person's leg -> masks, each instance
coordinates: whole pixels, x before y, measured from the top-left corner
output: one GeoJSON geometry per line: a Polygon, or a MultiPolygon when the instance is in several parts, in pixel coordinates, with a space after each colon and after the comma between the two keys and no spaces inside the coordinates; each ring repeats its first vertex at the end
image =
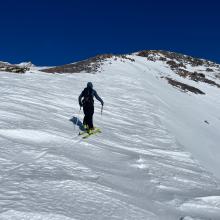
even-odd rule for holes
{"type": "Polygon", "coordinates": [[[84,115],[83,124],[85,127],[87,124],[87,119],[86,115],[84,115]]]}
{"type": "Polygon", "coordinates": [[[83,109],[84,115],[83,124],[85,128],[88,126],[89,116],[89,111],[88,107],[84,106],[83,109]]]}
{"type": "Polygon", "coordinates": [[[90,106],[89,110],[88,114],[89,112],[88,117],[88,125],[89,129],[94,129],[93,122],[94,107],[95,106],[90,106]]]}

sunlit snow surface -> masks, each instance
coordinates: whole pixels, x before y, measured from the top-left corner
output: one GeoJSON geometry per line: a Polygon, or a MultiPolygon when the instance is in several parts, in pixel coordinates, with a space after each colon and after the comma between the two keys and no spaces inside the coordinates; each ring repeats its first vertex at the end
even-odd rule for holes
{"type": "MultiPolygon", "coordinates": [[[[123,62],[119,61],[106,62],[101,73],[93,74],[84,73],[69,75],[47,74],[38,72],[21,75],[9,73],[0,73],[0,216],[0,220],[37,220],[110,219],[178,220],[205,219],[220,220],[220,159],[220,138],[219,134],[220,126],[220,104],[219,89],[205,84],[188,81],[208,94],[204,96],[184,93],[175,89],[164,80],[160,78],[165,73],[177,78],[172,71],[159,62],[154,63],[138,57],[134,56],[136,62],[127,61],[123,62]],[[103,99],[105,103],[103,115],[100,114],[100,104],[96,100],[94,121],[96,126],[102,129],[102,133],[83,141],[78,135],[78,128],[69,120],[74,117],[79,117],[82,122],[83,115],[79,110],[77,98],[88,81],[92,81],[97,92],[103,99]],[[206,119],[210,124],[203,123],[206,119]]],[[[184,82],[188,80],[179,79],[184,82]]]]}

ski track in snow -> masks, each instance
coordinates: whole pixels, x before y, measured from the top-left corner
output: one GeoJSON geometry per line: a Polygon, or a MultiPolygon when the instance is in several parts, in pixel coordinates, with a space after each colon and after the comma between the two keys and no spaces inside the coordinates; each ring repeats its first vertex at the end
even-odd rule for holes
{"type": "Polygon", "coordinates": [[[169,91],[174,91],[164,81],[159,82],[156,76],[157,65],[145,67],[142,58],[137,59],[135,63],[130,62],[106,65],[102,73],[97,74],[53,75],[38,73],[31,73],[23,75],[1,73],[0,90],[0,144],[0,219],[48,220],[91,219],[127,219],[172,220],[187,216],[183,219],[220,219],[220,182],[211,172],[207,171],[176,138],[167,127],[167,112],[171,107],[154,91],[161,87],[167,87],[169,91]],[[78,130],[70,120],[73,116],[82,119],[82,111],[79,115],[78,96],[88,81],[94,82],[95,88],[105,102],[103,116],[100,115],[100,105],[96,101],[94,120],[96,125],[102,129],[102,133],[83,140],[77,136],[78,130]]]}

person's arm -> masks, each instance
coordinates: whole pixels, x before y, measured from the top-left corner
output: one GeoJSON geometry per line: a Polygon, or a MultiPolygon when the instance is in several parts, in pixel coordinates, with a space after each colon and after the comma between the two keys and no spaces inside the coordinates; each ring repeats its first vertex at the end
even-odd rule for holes
{"type": "Polygon", "coordinates": [[[81,108],[83,106],[82,103],[83,91],[78,98],[78,101],[81,108]]]}
{"type": "Polygon", "coordinates": [[[99,97],[96,91],[94,91],[94,95],[97,100],[100,101],[103,106],[104,104],[103,100],[99,97]]]}

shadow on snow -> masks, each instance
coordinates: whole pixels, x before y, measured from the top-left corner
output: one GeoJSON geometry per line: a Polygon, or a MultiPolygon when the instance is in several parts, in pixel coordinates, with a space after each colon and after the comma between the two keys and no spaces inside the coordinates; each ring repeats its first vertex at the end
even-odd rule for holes
{"type": "Polygon", "coordinates": [[[83,124],[80,120],[80,119],[74,116],[69,120],[75,125],[73,126],[78,126],[81,131],[85,131],[83,124]]]}

